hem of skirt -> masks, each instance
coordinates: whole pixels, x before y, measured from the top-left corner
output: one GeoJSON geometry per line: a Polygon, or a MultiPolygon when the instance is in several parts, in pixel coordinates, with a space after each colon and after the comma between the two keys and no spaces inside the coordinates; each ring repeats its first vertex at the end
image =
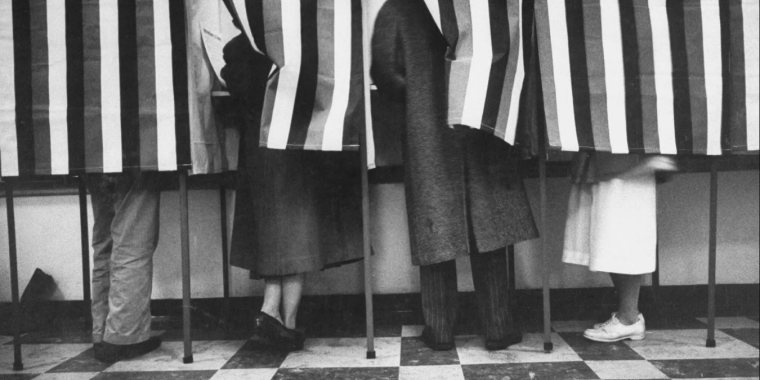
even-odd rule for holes
{"type": "Polygon", "coordinates": [[[571,264],[584,266],[589,267],[590,261],[590,256],[588,253],[566,250],[563,251],[562,261],[567,264],[571,264]]]}
{"type": "Polygon", "coordinates": [[[643,275],[653,273],[655,269],[653,268],[636,269],[632,269],[629,267],[624,267],[618,264],[614,265],[601,265],[597,263],[592,263],[594,264],[589,265],[589,270],[593,272],[598,272],[619,274],[630,275],[643,275]]]}
{"type": "Polygon", "coordinates": [[[269,277],[274,277],[287,276],[305,273],[321,271],[357,262],[363,259],[363,257],[357,257],[341,261],[323,264],[315,260],[310,262],[287,265],[283,266],[285,269],[271,272],[259,271],[249,268],[244,268],[250,270],[249,278],[252,280],[260,280],[269,277]]]}

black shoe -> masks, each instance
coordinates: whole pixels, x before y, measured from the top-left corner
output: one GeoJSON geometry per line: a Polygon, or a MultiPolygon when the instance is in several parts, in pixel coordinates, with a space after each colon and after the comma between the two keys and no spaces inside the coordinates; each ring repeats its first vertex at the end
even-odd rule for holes
{"type": "Polygon", "coordinates": [[[285,351],[297,351],[303,349],[305,339],[303,333],[294,329],[289,329],[283,324],[275,318],[264,312],[259,312],[254,319],[255,324],[254,329],[255,333],[267,344],[277,349],[285,351]]]}
{"type": "Polygon", "coordinates": [[[453,340],[449,341],[436,341],[433,336],[432,328],[425,326],[421,337],[426,346],[433,350],[438,351],[447,351],[451,350],[455,347],[453,340]]]}
{"type": "Polygon", "coordinates": [[[118,345],[105,342],[93,345],[94,351],[94,357],[101,362],[110,363],[126,360],[138,357],[155,350],[161,345],[161,340],[157,337],[152,337],[147,340],[139,343],[126,345],[118,345]]]}
{"type": "Polygon", "coordinates": [[[518,343],[522,342],[522,334],[510,333],[512,334],[507,334],[504,338],[500,339],[486,339],[485,344],[486,349],[490,351],[501,350],[505,349],[510,346],[518,343]]]}

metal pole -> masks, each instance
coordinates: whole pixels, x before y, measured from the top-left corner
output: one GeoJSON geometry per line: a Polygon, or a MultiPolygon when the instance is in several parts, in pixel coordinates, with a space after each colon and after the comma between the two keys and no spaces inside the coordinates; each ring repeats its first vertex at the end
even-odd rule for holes
{"type": "Polygon", "coordinates": [[[14,357],[13,370],[18,371],[23,370],[23,365],[21,351],[21,314],[19,296],[16,240],[15,227],[15,219],[13,193],[13,187],[11,182],[5,181],[5,188],[8,226],[9,258],[12,302],[14,346],[14,357]]]}
{"type": "Polygon", "coordinates": [[[362,0],[363,57],[363,72],[365,123],[366,130],[360,129],[360,156],[362,191],[363,250],[364,256],[364,273],[367,343],[366,359],[376,359],[374,344],[374,324],[373,301],[372,274],[370,232],[370,210],[368,186],[368,156],[367,158],[369,135],[368,131],[372,132],[372,119],[371,114],[369,73],[370,63],[370,38],[371,30],[369,30],[369,4],[367,0],[362,0]]]}
{"type": "Polygon", "coordinates": [[[80,222],[81,241],[82,273],[83,295],[83,305],[84,327],[85,331],[91,328],[92,317],[91,310],[90,266],[88,218],[87,209],[87,192],[84,177],[78,176],[79,192],[80,222]]]}
{"type": "Polygon", "coordinates": [[[222,314],[222,319],[226,319],[229,312],[229,297],[230,291],[229,268],[228,245],[227,214],[226,190],[223,184],[220,187],[220,203],[221,225],[222,255],[223,277],[223,288],[224,304],[222,314]]]}
{"type": "Polygon", "coordinates": [[[190,270],[189,239],[188,206],[187,173],[184,169],[179,171],[180,219],[181,247],[182,283],[183,305],[183,332],[184,352],[183,363],[187,364],[193,362],[191,334],[191,319],[190,310],[191,306],[190,301],[191,293],[190,270]]]}
{"type": "Polygon", "coordinates": [[[553,346],[551,334],[550,286],[549,281],[549,269],[548,248],[547,209],[546,178],[546,153],[544,140],[543,136],[539,136],[539,175],[540,197],[540,223],[542,266],[542,283],[543,305],[544,339],[544,351],[549,352],[553,350],[553,346]]]}
{"type": "Polygon", "coordinates": [[[717,164],[714,160],[711,165],[710,180],[710,198],[709,221],[708,283],[708,327],[706,345],[708,347],[716,347],[715,334],[715,296],[716,274],[717,218],[717,203],[718,183],[717,164]]]}

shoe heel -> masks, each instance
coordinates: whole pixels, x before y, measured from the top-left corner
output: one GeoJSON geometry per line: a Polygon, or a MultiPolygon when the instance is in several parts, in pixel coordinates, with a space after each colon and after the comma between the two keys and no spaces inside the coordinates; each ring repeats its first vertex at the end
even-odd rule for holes
{"type": "Polygon", "coordinates": [[[645,334],[638,334],[634,335],[631,335],[629,339],[633,341],[636,341],[643,340],[645,336],[645,334]]]}

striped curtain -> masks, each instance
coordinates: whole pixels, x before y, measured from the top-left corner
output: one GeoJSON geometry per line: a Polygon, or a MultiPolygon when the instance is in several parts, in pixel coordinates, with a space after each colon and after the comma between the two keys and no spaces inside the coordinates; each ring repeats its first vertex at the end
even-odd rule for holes
{"type": "Polygon", "coordinates": [[[120,172],[129,168],[166,171],[191,165],[188,120],[187,58],[185,50],[185,12],[183,0],[86,0],[80,1],[50,0],[4,1],[0,2],[0,116],[0,176],[65,174],[83,172],[120,172]]]}
{"type": "Polygon", "coordinates": [[[525,75],[523,63],[524,54],[521,22],[522,0],[424,0],[449,46],[447,61],[449,74],[448,81],[448,124],[453,125],[464,125],[490,133],[514,145],[520,97],[525,75]]]}
{"type": "Polygon", "coordinates": [[[231,0],[232,11],[241,24],[254,49],[272,60],[275,65],[267,87],[262,118],[260,146],[274,149],[297,149],[331,151],[356,150],[359,146],[359,128],[365,128],[363,84],[362,35],[362,8],[360,0],[231,0]]]}
{"type": "Polygon", "coordinates": [[[545,108],[548,141],[551,148],[568,151],[593,150],[617,153],[645,153],[719,155],[734,152],[758,152],[758,111],[760,100],[758,96],[758,40],[758,0],[536,0],[535,9],[543,100],[545,108]]]}

